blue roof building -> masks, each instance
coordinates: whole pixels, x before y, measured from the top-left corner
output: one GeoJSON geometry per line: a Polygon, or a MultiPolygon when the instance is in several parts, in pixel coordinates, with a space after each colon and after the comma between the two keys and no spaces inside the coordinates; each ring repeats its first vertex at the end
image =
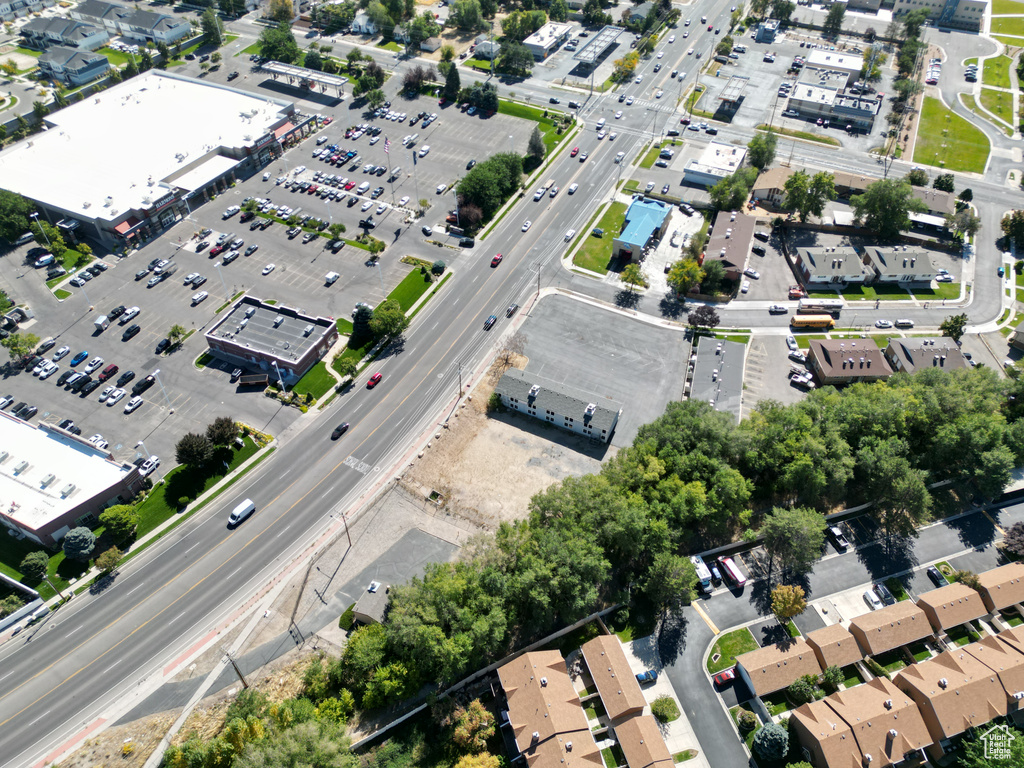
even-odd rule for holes
{"type": "Polygon", "coordinates": [[[670,204],[636,195],[626,212],[624,230],[614,239],[612,256],[637,262],[641,260],[651,242],[660,238],[671,214],[670,204]]]}

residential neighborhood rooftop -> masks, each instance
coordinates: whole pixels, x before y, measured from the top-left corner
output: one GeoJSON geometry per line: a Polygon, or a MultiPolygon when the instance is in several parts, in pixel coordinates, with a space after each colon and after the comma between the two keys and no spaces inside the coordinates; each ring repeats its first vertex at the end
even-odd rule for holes
{"type": "Polygon", "coordinates": [[[760,696],[768,694],[786,687],[801,677],[810,674],[817,675],[821,673],[822,669],[813,650],[803,638],[797,638],[783,643],[768,645],[737,657],[737,665],[741,665],[748,676],[756,695],[760,696]]]}
{"type": "Polygon", "coordinates": [[[849,628],[866,654],[875,655],[920,640],[932,634],[933,630],[923,609],[910,600],[905,600],[856,617],[851,620],[849,628]]]}
{"type": "Polygon", "coordinates": [[[631,670],[620,641],[616,635],[600,635],[584,644],[581,649],[589,671],[597,688],[603,705],[610,719],[614,721],[628,714],[641,712],[646,705],[646,700],[636,679],[631,670]]]}
{"type": "Polygon", "coordinates": [[[988,613],[979,593],[964,583],[952,583],[947,586],[932,590],[919,596],[917,603],[920,608],[924,610],[936,631],[952,628],[981,617],[988,613]]]}
{"type": "Polygon", "coordinates": [[[807,633],[806,640],[818,658],[819,664],[824,668],[831,666],[844,667],[861,660],[863,656],[854,636],[841,624],[836,623],[807,633]]]}
{"type": "Polygon", "coordinates": [[[1001,610],[1019,603],[1024,603],[1024,562],[1016,561],[978,574],[978,579],[980,586],[979,592],[989,612],[1001,610]]]}

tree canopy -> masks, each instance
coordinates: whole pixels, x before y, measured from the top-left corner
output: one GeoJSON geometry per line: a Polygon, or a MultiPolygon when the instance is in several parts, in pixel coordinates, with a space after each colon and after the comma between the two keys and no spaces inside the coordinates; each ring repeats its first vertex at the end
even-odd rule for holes
{"type": "Polygon", "coordinates": [[[32,222],[30,216],[35,210],[35,205],[26,198],[16,193],[5,190],[0,190],[0,236],[11,243],[29,230],[32,222]]]}
{"type": "Polygon", "coordinates": [[[862,194],[851,196],[850,203],[857,221],[873,231],[883,240],[893,240],[904,230],[910,227],[909,212],[924,213],[927,209],[925,203],[915,197],[910,184],[905,180],[892,178],[879,180],[868,185],[862,194]]]}
{"type": "Polygon", "coordinates": [[[479,207],[486,220],[493,216],[510,195],[520,187],[523,170],[523,158],[517,154],[507,152],[497,154],[475,165],[459,182],[457,190],[461,205],[470,204],[479,207]]]}
{"type": "Polygon", "coordinates": [[[806,171],[798,170],[791,174],[784,184],[785,193],[784,208],[796,212],[801,222],[805,222],[809,216],[820,217],[824,210],[825,204],[836,197],[833,174],[826,171],[820,171],[811,176],[806,171]]]}
{"type": "Polygon", "coordinates": [[[261,32],[258,41],[261,55],[266,58],[285,63],[295,63],[301,58],[302,54],[289,25],[287,22],[281,22],[274,26],[266,27],[261,32]]]}

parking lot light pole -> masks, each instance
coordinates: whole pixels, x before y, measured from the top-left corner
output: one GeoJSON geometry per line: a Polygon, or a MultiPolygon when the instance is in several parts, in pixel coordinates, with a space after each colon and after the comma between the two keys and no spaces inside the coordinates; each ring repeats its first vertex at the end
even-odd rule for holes
{"type": "Polygon", "coordinates": [[[136,448],[142,446],[143,454],[148,458],[150,454],[149,453],[144,443],[144,441],[140,439],[136,444],[136,448]]]}
{"type": "MultiPolygon", "coordinates": [[[[53,248],[44,229],[40,225],[40,229],[47,243],[48,248],[53,248]]],[[[38,225],[39,212],[33,212],[30,216],[36,223],[38,225]]]]}
{"type": "Polygon", "coordinates": [[[227,286],[221,270],[222,262],[217,262],[213,265],[217,271],[220,278],[225,291],[225,298],[230,300],[231,294],[227,286]]]}
{"type": "Polygon", "coordinates": [[[163,393],[167,402],[169,410],[172,406],[171,402],[165,388],[159,375],[161,369],[156,369],[153,371],[153,375],[157,382],[160,386],[163,393]]]}
{"type": "Polygon", "coordinates": [[[282,376],[276,361],[272,360],[271,362],[277,375],[279,386],[281,391],[284,392],[285,391],[285,387],[282,376]]]}

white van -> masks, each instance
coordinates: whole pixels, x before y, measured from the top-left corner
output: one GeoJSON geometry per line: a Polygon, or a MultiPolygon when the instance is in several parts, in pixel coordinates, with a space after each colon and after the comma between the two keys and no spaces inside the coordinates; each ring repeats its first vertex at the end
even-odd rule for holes
{"type": "Polygon", "coordinates": [[[605,126],[606,122],[605,118],[601,118],[597,123],[596,128],[599,132],[605,126]]]}
{"type": "Polygon", "coordinates": [[[331,285],[337,281],[340,277],[340,274],[334,271],[327,273],[325,280],[327,285],[331,285]]]}
{"type": "Polygon", "coordinates": [[[357,189],[357,194],[364,194],[368,190],[370,186],[369,182],[362,182],[357,189]]]}
{"type": "Polygon", "coordinates": [[[255,511],[255,505],[252,500],[246,499],[238,504],[231,513],[229,517],[228,525],[233,526],[243,521],[255,511]]]}
{"type": "Polygon", "coordinates": [[[390,175],[389,180],[393,180],[398,179],[402,171],[401,166],[393,168],[390,175]]]}

